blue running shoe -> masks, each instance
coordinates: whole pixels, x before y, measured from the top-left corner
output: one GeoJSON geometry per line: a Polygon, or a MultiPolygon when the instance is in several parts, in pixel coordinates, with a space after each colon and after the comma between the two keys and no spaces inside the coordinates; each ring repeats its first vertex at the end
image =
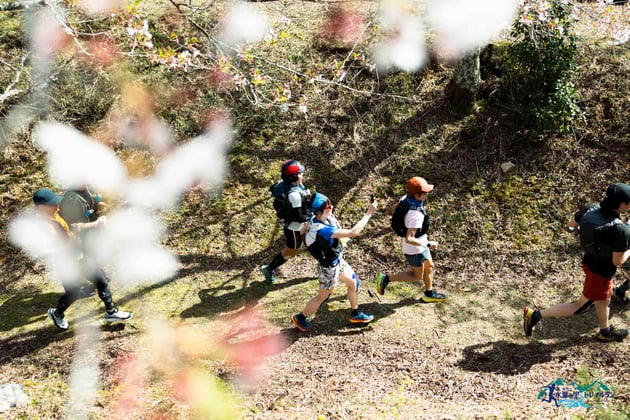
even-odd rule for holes
{"type": "Polygon", "coordinates": [[[357,311],[359,312],[355,315],[351,315],[349,318],[349,322],[354,323],[361,323],[366,324],[370,322],[374,319],[374,316],[370,314],[367,314],[361,311],[357,311]]]}
{"type": "Polygon", "coordinates": [[[266,281],[272,285],[275,281],[273,270],[270,269],[268,265],[264,265],[260,267],[260,269],[264,276],[266,281]]]}
{"type": "Polygon", "coordinates": [[[292,323],[301,331],[303,332],[307,332],[311,330],[312,329],[312,325],[310,324],[306,318],[302,313],[294,314],[291,318],[292,323]]]}
{"type": "Polygon", "coordinates": [[[386,278],[385,274],[381,273],[378,273],[376,277],[376,285],[377,293],[381,295],[384,295],[386,286],[387,286],[388,282],[386,282],[386,278]]]}

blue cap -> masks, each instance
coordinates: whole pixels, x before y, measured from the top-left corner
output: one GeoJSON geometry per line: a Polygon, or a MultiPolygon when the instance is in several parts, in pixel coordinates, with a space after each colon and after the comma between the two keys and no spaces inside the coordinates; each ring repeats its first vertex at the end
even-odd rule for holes
{"type": "Polygon", "coordinates": [[[328,197],[320,193],[316,192],[313,196],[313,198],[311,204],[311,210],[312,212],[316,212],[322,209],[328,201],[328,197]]]}
{"type": "Polygon", "coordinates": [[[55,206],[59,204],[62,199],[62,196],[58,195],[49,189],[44,188],[36,191],[33,196],[33,201],[35,205],[46,205],[55,206]]]}

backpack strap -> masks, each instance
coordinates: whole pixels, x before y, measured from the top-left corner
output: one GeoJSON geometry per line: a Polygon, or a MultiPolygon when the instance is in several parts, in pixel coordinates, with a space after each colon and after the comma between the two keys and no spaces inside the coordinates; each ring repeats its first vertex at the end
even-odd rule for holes
{"type": "Polygon", "coordinates": [[[418,211],[423,214],[423,221],[422,225],[416,232],[415,236],[416,238],[420,237],[428,232],[429,226],[429,222],[428,213],[425,207],[423,202],[420,202],[407,197],[405,199],[409,206],[406,213],[411,210],[418,211]]]}
{"type": "Polygon", "coordinates": [[[343,251],[343,246],[340,240],[335,238],[332,245],[323,237],[319,233],[320,230],[325,227],[332,227],[339,229],[340,227],[336,219],[330,218],[325,223],[312,216],[309,225],[305,241],[308,250],[311,254],[322,266],[329,267],[335,265],[343,251]]]}

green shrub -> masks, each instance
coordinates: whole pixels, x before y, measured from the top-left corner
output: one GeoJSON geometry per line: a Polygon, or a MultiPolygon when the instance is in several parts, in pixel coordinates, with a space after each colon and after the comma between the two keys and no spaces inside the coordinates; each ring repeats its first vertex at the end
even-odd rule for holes
{"type": "Polygon", "coordinates": [[[578,50],[576,36],[570,33],[573,21],[571,5],[562,1],[541,2],[534,0],[528,0],[523,5],[520,14],[511,30],[512,43],[507,49],[502,71],[503,75],[501,87],[502,97],[508,107],[522,114],[521,122],[535,133],[550,131],[568,132],[576,118],[583,116],[578,104],[578,94],[572,80],[577,70],[577,56],[578,50]],[[549,8],[544,7],[543,3],[547,4],[549,8]]]}
{"type": "Polygon", "coordinates": [[[117,94],[117,86],[105,69],[97,68],[92,68],[77,61],[61,71],[56,78],[51,90],[52,106],[51,112],[58,118],[71,124],[79,130],[86,130],[95,125],[103,119],[113,103],[117,94]]]}

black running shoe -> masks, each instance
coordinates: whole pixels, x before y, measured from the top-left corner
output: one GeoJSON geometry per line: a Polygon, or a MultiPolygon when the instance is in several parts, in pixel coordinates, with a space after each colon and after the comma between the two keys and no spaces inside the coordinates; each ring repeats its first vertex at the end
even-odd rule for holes
{"type": "Polygon", "coordinates": [[[597,341],[603,342],[622,341],[627,337],[628,333],[628,329],[616,329],[611,325],[608,333],[604,333],[600,330],[596,337],[595,337],[597,341]]]}

